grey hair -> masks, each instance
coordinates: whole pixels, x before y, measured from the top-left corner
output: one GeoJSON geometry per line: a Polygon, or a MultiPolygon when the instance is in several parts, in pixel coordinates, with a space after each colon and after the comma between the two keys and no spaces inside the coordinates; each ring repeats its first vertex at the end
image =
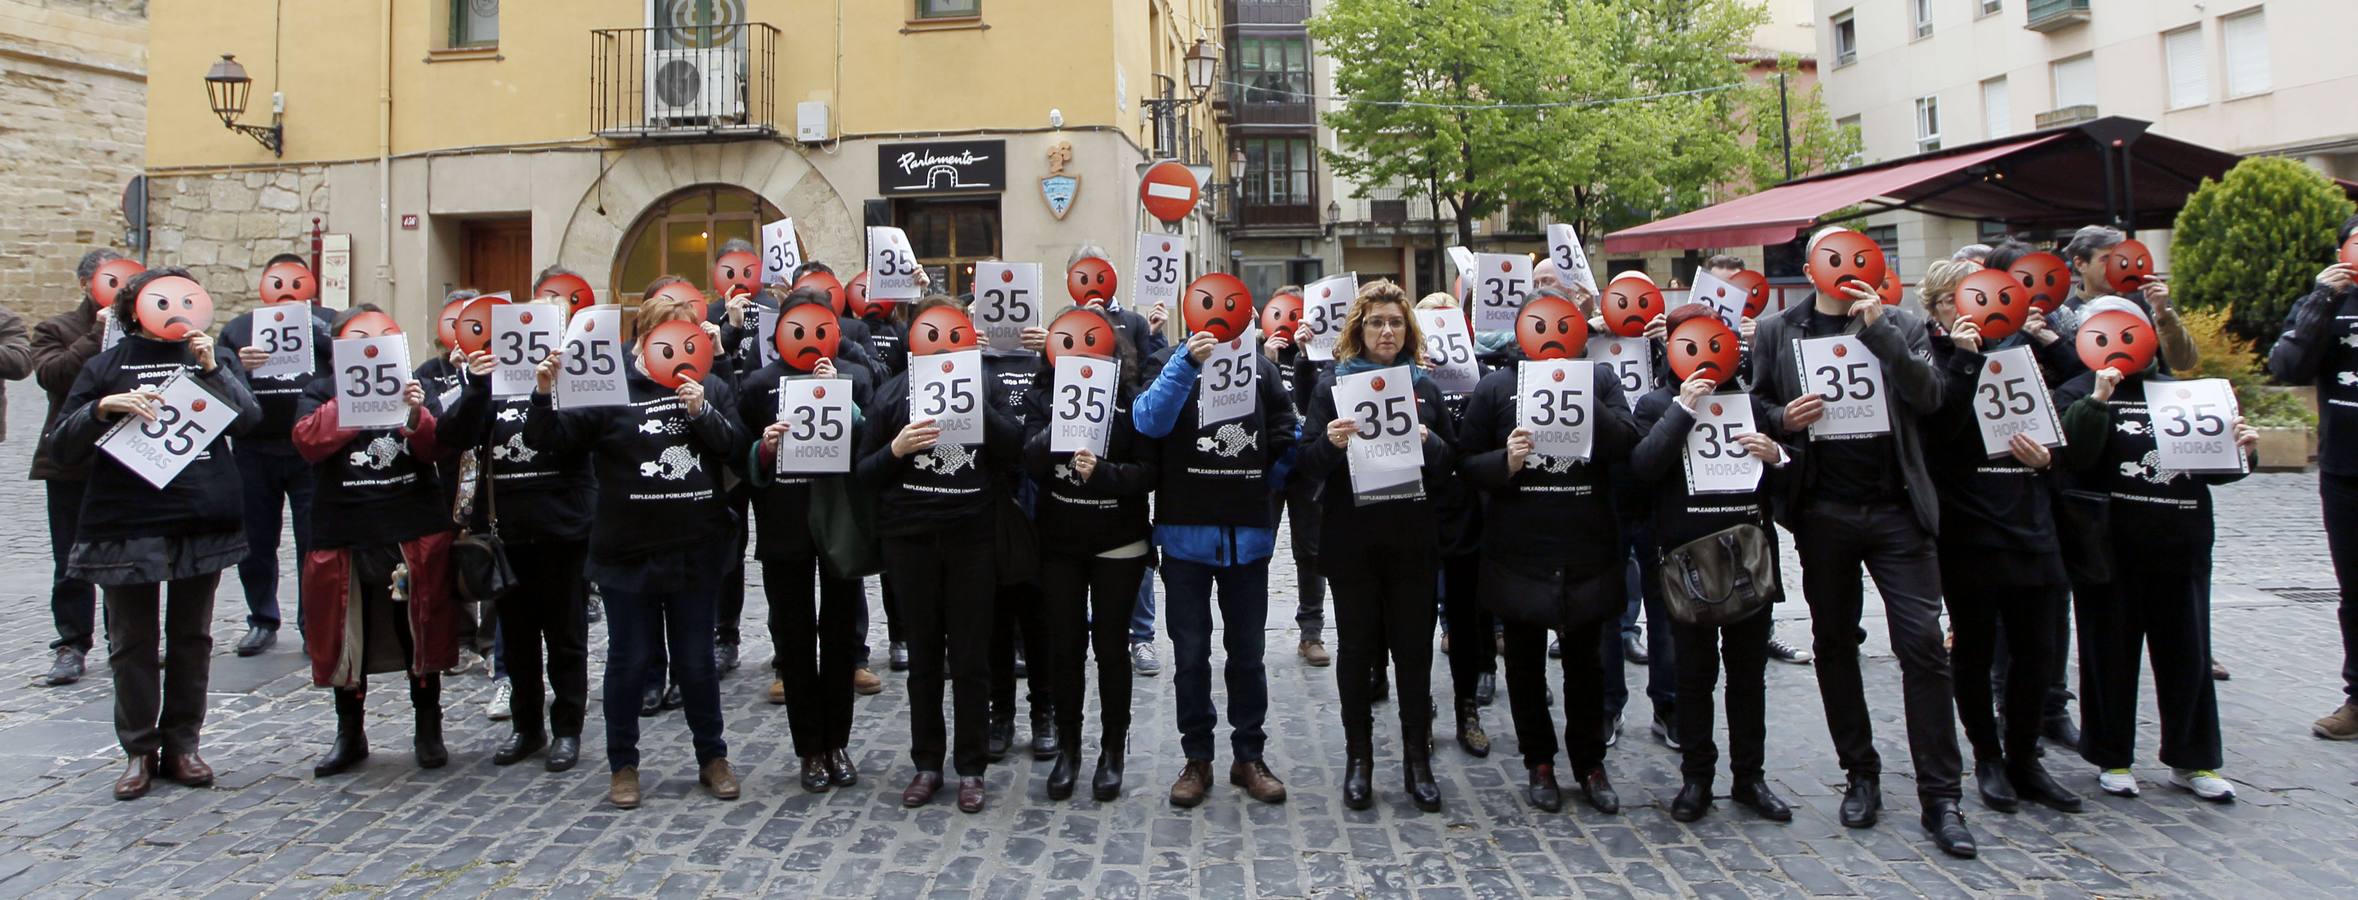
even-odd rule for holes
{"type": "Polygon", "coordinates": [[[562,266],[552,264],[539,272],[534,279],[533,283],[535,288],[552,278],[562,275],[571,275],[575,277],[582,277],[579,273],[562,266]]]}
{"type": "Polygon", "coordinates": [[[1112,259],[1108,253],[1101,247],[1092,243],[1084,243],[1075,250],[1068,261],[1068,267],[1075,264],[1084,259],[1092,258],[1106,260],[1110,263],[1112,259]]]}
{"type": "Polygon", "coordinates": [[[2091,225],[2080,228],[2064,248],[2064,256],[2075,262],[2081,262],[2092,258],[2099,252],[2121,243],[2128,238],[2122,231],[2105,225],[2091,225]]]}
{"type": "Polygon", "coordinates": [[[77,280],[86,286],[94,276],[99,267],[109,261],[123,258],[121,254],[111,248],[98,248],[89,251],[83,255],[76,268],[77,280]]]}
{"type": "Polygon", "coordinates": [[[445,308],[452,304],[474,299],[482,295],[479,290],[468,288],[461,288],[448,292],[444,297],[441,305],[445,308]]]}
{"type": "Polygon", "coordinates": [[[736,252],[754,253],[758,252],[753,244],[743,238],[731,238],[719,246],[718,256],[736,252]]]}
{"type": "Polygon", "coordinates": [[[1986,263],[1993,251],[1991,245],[1980,243],[1973,243],[1960,248],[1952,254],[1951,261],[1960,262],[1967,262],[1986,263]]]}

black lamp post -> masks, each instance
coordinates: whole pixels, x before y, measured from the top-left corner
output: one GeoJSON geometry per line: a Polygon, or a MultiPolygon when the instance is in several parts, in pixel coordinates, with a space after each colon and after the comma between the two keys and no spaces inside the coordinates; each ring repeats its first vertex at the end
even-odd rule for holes
{"type": "Polygon", "coordinates": [[[236,121],[244,112],[251,92],[252,82],[245,69],[231,54],[225,54],[211,67],[204,79],[212,111],[221,119],[225,127],[253,138],[278,157],[283,157],[283,126],[280,113],[274,107],[271,124],[267,127],[242,124],[236,121]]]}
{"type": "Polygon", "coordinates": [[[1175,155],[1166,130],[1174,123],[1177,110],[1184,105],[1192,105],[1201,101],[1211,88],[1220,60],[1220,45],[1199,37],[1183,59],[1190,96],[1184,99],[1177,96],[1177,81],[1159,72],[1153,75],[1162,86],[1161,97],[1149,97],[1141,100],[1142,107],[1152,111],[1156,127],[1155,151],[1158,156],[1169,157],[1175,155]]]}

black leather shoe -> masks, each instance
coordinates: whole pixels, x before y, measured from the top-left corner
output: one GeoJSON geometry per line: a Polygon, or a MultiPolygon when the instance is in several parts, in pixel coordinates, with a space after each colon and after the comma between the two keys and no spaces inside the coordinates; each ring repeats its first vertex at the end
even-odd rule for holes
{"type": "Polygon", "coordinates": [[[1100,802],[1110,802],[1118,798],[1121,792],[1123,777],[1123,759],[1118,751],[1108,750],[1102,751],[1093,776],[1091,785],[1093,798],[1100,802]]]}
{"type": "Polygon", "coordinates": [[[83,678],[86,671],[85,656],[84,652],[70,647],[64,647],[56,650],[53,656],[52,667],[44,677],[42,683],[47,686],[62,686],[74,684],[83,678]]]}
{"type": "Polygon", "coordinates": [[[681,686],[674,684],[666,688],[661,696],[660,709],[665,710],[681,709],[684,705],[684,697],[681,686]]]}
{"type": "Polygon", "coordinates": [[[859,779],[856,768],[845,749],[839,748],[826,755],[823,760],[828,774],[830,784],[835,787],[849,787],[857,785],[859,779]]]}
{"type": "Polygon", "coordinates": [[[2075,723],[2069,715],[2053,715],[2045,718],[2042,727],[2042,735],[2048,740],[2064,748],[2077,751],[2080,741],[2080,733],[2075,723]]]}
{"type": "Polygon", "coordinates": [[[1352,756],[1347,761],[1343,789],[1344,804],[1350,809],[1363,811],[1372,807],[1372,758],[1364,756],[1352,756]]]}
{"type": "Polygon", "coordinates": [[[544,761],[545,770],[552,773],[568,771],[578,764],[580,756],[580,739],[576,736],[558,736],[550,745],[544,761]]]}
{"type": "Polygon", "coordinates": [[[1977,758],[1975,766],[1975,778],[1980,795],[1986,805],[1994,810],[2013,814],[2019,807],[2019,798],[2007,775],[2005,766],[1997,760],[1982,760],[1977,758]]]}
{"type": "Polygon", "coordinates": [[[1405,787],[1414,805],[1426,812],[1439,812],[1443,808],[1439,790],[1431,769],[1428,752],[1409,755],[1405,762],[1405,787]]]}
{"type": "Polygon", "coordinates": [[[906,672],[909,667],[909,653],[906,643],[901,641],[892,641],[889,646],[888,661],[889,670],[895,672],[906,672]]]}
{"type": "Polygon", "coordinates": [[[2078,813],[2084,810],[2084,802],[2080,796],[2059,784],[2036,759],[2023,763],[2009,764],[2008,777],[2021,799],[2047,806],[2060,812],[2078,813]]]}
{"type": "Polygon", "coordinates": [[[1675,821],[1686,823],[1698,821],[1711,809],[1713,800],[1711,788],[1708,782],[1686,780],[1670,806],[1670,815],[1675,821]]]}
{"type": "Polygon", "coordinates": [[[1053,801],[1062,801],[1070,798],[1074,790],[1080,764],[1078,750],[1069,748],[1058,754],[1047,778],[1046,791],[1048,798],[1053,801]]]}
{"type": "Polygon", "coordinates": [[[995,762],[1001,761],[1008,754],[1014,739],[1014,721],[1011,715],[1003,718],[995,717],[990,722],[987,734],[986,753],[990,761],[995,762]]]}
{"type": "Polygon", "coordinates": [[[1466,753],[1477,758],[1487,758],[1491,751],[1492,743],[1479,719],[1479,702],[1461,702],[1458,707],[1457,742],[1466,753]]]}
{"type": "Polygon", "coordinates": [[[1622,648],[1625,661],[1632,665],[1646,665],[1651,661],[1642,634],[1625,632],[1622,636],[1622,648]]]}
{"type": "Polygon", "coordinates": [[[1495,673],[1489,672],[1484,672],[1478,678],[1474,694],[1475,701],[1478,705],[1486,707],[1492,705],[1495,699],[1496,683],[1495,673]]]}
{"type": "Polygon", "coordinates": [[[655,683],[645,687],[642,693],[642,703],[638,714],[643,718],[649,718],[659,715],[663,708],[664,694],[663,684],[655,683]]]}
{"type": "Polygon", "coordinates": [[[265,652],[275,644],[277,630],[269,628],[251,627],[238,641],[235,648],[236,655],[240,657],[251,657],[265,652]]]}
{"type": "Polygon", "coordinates": [[[829,790],[831,783],[823,756],[806,756],[801,758],[799,785],[808,793],[822,793],[829,790]]]}
{"type": "Polygon", "coordinates": [[[1560,812],[1562,807],[1562,794],[1551,765],[1543,764],[1529,769],[1526,799],[1533,807],[1549,813],[1560,812]]]}
{"type": "Polygon", "coordinates": [[[1923,826],[1938,848],[1950,856],[1968,859],[1975,858],[1978,852],[1973,836],[1967,827],[1955,800],[1936,800],[1928,802],[1922,817],[1923,826]]]}
{"type": "Polygon", "coordinates": [[[715,644],[715,662],[717,671],[722,674],[726,674],[736,671],[740,666],[739,645],[733,642],[715,644]]]}
{"type": "Polygon", "coordinates": [[[491,762],[498,766],[509,766],[527,758],[547,745],[546,737],[537,733],[529,734],[518,732],[510,735],[492,755],[491,762]]]}
{"type": "Polygon", "coordinates": [[[1031,753],[1035,760],[1048,760],[1058,758],[1062,744],[1053,724],[1052,716],[1036,712],[1032,718],[1031,753]]]}
{"type": "Polygon", "coordinates": [[[1788,822],[1792,820],[1793,814],[1788,804],[1775,794],[1762,780],[1737,781],[1731,793],[1731,801],[1750,808],[1763,818],[1778,822],[1788,822]]]}
{"type": "Polygon", "coordinates": [[[1872,777],[1854,775],[1849,778],[1845,794],[1839,808],[1839,817],[1842,824],[1851,828],[1865,828],[1874,825],[1878,817],[1881,803],[1878,780],[1872,777]]]}
{"type": "Polygon", "coordinates": [[[368,756],[365,737],[357,733],[347,734],[339,733],[328,752],[315,763],[313,771],[315,778],[323,778],[341,774],[356,766],[368,756]]]}
{"type": "Polygon", "coordinates": [[[1618,814],[1620,810],[1618,797],[1603,767],[1599,766],[1584,774],[1581,780],[1581,785],[1586,801],[1598,812],[1608,814],[1618,814]]]}

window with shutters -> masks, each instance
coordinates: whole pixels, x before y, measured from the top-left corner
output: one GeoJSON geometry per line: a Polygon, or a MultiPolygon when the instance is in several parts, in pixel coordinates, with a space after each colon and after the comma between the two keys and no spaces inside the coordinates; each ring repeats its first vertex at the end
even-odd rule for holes
{"type": "Polygon", "coordinates": [[[1985,125],[1985,139],[2003,137],[2013,132],[2007,79],[2002,76],[1981,82],[1981,93],[1985,125]]]}
{"type": "Polygon", "coordinates": [[[2199,25],[2167,33],[2162,37],[2168,83],[2168,105],[2172,110],[2202,105],[2209,102],[2208,65],[2201,29],[2199,25]]]}
{"type": "Polygon", "coordinates": [[[2269,52],[2269,44],[2263,10],[2249,12],[2221,19],[2223,53],[2225,66],[2226,94],[2230,98],[2248,96],[2269,91],[2272,86],[2269,52]]]}
{"type": "Polygon", "coordinates": [[[1833,41],[1833,49],[1837,68],[1854,64],[1857,59],[1857,38],[1856,25],[1851,11],[1847,10],[1830,18],[1833,41]]]}
{"type": "Polygon", "coordinates": [[[2092,54],[2084,55],[2054,62],[2050,66],[2053,86],[2053,108],[2060,109],[2085,105],[2093,106],[2097,103],[2096,79],[2097,75],[2092,54]]]}
{"type": "Polygon", "coordinates": [[[1934,30],[1932,7],[1932,0],[1909,0],[1914,39],[1922,39],[1931,36],[1934,30]]]}

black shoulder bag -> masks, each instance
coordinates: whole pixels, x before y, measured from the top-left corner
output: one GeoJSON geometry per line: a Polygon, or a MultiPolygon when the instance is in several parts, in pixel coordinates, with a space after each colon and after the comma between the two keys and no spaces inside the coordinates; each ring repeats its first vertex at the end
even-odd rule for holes
{"type": "Polygon", "coordinates": [[[451,565],[458,592],[467,601],[481,603],[496,601],[512,590],[517,580],[502,540],[497,531],[496,492],[487,451],[478,450],[462,455],[460,478],[461,489],[452,515],[461,532],[451,545],[451,565]],[[486,502],[486,528],[479,532],[471,528],[472,488],[478,476],[486,502]],[[482,464],[478,467],[479,453],[482,464]]]}
{"type": "Polygon", "coordinates": [[[1716,627],[1743,621],[1774,601],[1778,593],[1776,552],[1763,525],[1747,522],[1732,525],[1662,553],[1658,577],[1671,617],[1681,624],[1716,627]]]}

